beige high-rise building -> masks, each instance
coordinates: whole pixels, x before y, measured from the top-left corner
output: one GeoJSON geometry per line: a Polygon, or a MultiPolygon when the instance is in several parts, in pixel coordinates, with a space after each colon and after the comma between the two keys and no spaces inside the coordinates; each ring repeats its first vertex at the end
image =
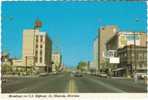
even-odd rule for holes
{"type": "Polygon", "coordinates": [[[56,72],[60,69],[62,62],[62,57],[60,53],[58,52],[54,52],[52,55],[52,59],[53,63],[52,68],[52,72],[56,72]]]}
{"type": "Polygon", "coordinates": [[[104,55],[106,51],[106,43],[111,37],[115,35],[117,31],[118,31],[116,26],[104,26],[106,27],[101,27],[99,31],[99,35],[98,39],[99,37],[98,42],[98,70],[102,71],[101,70],[103,69],[105,61],[105,59],[104,55]]]}
{"type": "Polygon", "coordinates": [[[23,58],[22,58],[25,64],[25,66],[30,66],[34,67],[35,70],[41,73],[42,72],[47,72],[51,71],[52,64],[51,62],[52,42],[48,36],[46,32],[40,32],[39,29],[27,29],[23,31],[23,58]]]}

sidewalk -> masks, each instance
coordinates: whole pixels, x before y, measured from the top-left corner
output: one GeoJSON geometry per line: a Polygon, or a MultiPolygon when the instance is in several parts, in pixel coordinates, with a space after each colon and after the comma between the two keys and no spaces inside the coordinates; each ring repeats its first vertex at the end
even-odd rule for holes
{"type": "MultiPolygon", "coordinates": [[[[111,77],[111,79],[117,79],[128,80],[133,81],[135,83],[134,79],[133,78],[123,77],[111,77]]],[[[145,81],[145,80],[138,79],[136,83],[145,84],[146,84],[145,81]]]]}
{"type": "Polygon", "coordinates": [[[29,78],[34,77],[39,77],[39,75],[29,75],[25,76],[13,75],[2,75],[3,78],[27,78],[31,77],[29,78]]]}
{"type": "Polygon", "coordinates": [[[131,79],[133,78],[123,77],[110,77],[113,79],[131,79]]]}

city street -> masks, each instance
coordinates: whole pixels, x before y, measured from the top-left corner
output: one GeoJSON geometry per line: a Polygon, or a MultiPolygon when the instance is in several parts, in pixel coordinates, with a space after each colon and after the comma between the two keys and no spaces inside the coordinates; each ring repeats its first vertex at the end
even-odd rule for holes
{"type": "Polygon", "coordinates": [[[94,76],[88,75],[84,75],[81,77],[77,77],[73,76],[72,77],[70,73],[62,73],[55,75],[51,75],[39,77],[25,78],[7,78],[5,83],[2,83],[2,93],[123,93],[129,92],[127,93],[141,93],[146,92],[146,90],[147,86],[142,82],[134,83],[135,82],[131,79],[117,79],[101,78],[94,76]]]}

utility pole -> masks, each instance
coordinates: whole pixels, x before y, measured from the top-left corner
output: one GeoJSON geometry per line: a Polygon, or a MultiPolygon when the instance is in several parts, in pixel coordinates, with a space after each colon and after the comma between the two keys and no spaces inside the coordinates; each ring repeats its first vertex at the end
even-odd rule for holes
{"type": "Polygon", "coordinates": [[[136,66],[137,68],[136,63],[136,36],[135,35],[136,35],[134,31],[134,67],[135,67],[134,70],[134,75],[136,75],[136,66]]]}
{"type": "MultiPolygon", "coordinates": [[[[136,71],[137,73],[137,65],[136,62],[137,64],[136,56],[136,52],[137,54],[136,50],[137,52],[136,47],[136,32],[134,32],[134,66],[135,64],[134,72],[134,76],[135,74],[137,78],[136,71]]],[[[137,17],[135,21],[138,22],[139,22],[139,19],[137,17]]]]}

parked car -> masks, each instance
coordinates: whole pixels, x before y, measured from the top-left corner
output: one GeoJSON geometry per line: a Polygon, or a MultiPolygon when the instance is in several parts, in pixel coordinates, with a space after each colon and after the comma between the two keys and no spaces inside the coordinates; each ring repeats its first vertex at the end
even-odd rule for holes
{"type": "Polygon", "coordinates": [[[146,73],[136,73],[139,79],[143,79],[148,75],[146,73]]]}
{"type": "Polygon", "coordinates": [[[98,76],[103,78],[107,78],[109,76],[105,73],[100,73],[102,74],[98,74],[98,76]]]}
{"type": "Polygon", "coordinates": [[[40,76],[47,76],[49,74],[47,73],[40,73],[39,77],[40,76]]]}

